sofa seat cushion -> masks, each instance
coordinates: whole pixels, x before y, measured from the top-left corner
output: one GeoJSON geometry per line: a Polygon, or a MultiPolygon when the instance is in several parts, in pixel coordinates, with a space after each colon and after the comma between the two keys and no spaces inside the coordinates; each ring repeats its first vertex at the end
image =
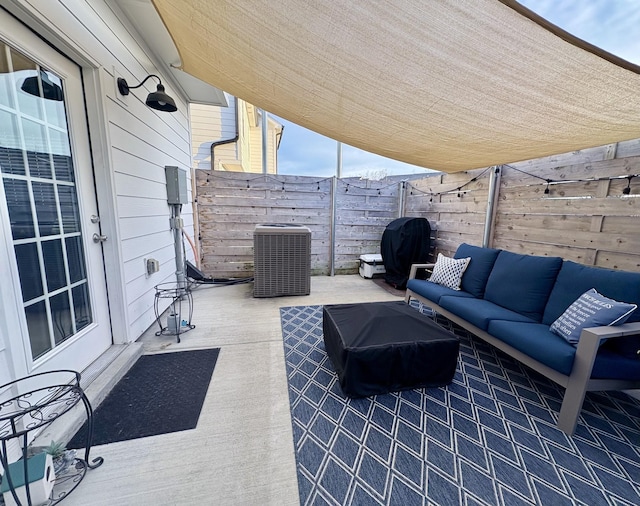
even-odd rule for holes
{"type": "Polygon", "coordinates": [[[510,320],[524,322],[534,323],[535,321],[521,314],[502,307],[483,299],[468,298],[464,298],[447,295],[442,295],[438,303],[440,306],[469,322],[482,330],[487,330],[490,320],[510,320]]]}
{"type": "MultiPolygon", "coordinates": [[[[579,297],[588,290],[594,288],[603,295],[617,301],[640,305],[640,272],[630,272],[586,266],[570,261],[564,261],[548,300],[544,313],[542,323],[550,325],[579,297]]],[[[640,321],[640,310],[636,310],[628,317],[628,322],[640,321]]]]}
{"type": "MultiPolygon", "coordinates": [[[[517,254],[503,250],[499,253],[486,285],[484,298],[489,301],[528,317],[538,322],[542,320],[543,313],[550,293],[562,264],[562,259],[558,257],[547,257],[517,254]]],[[[579,293],[569,304],[581,294],[579,293]]]]}
{"type": "Polygon", "coordinates": [[[538,323],[529,323],[499,320],[492,320],[487,328],[488,333],[532,358],[565,375],[569,375],[572,369],[576,351],[576,347],[569,344],[566,340],[550,331],[549,326],[538,323]]]}
{"type": "Polygon", "coordinates": [[[464,291],[458,290],[454,290],[445,286],[424,280],[412,279],[407,282],[407,289],[410,290],[419,295],[438,304],[440,299],[444,295],[450,295],[465,298],[473,298],[472,295],[464,291]]]}
{"type": "Polygon", "coordinates": [[[453,258],[460,259],[470,257],[471,261],[464,272],[461,285],[462,290],[468,292],[477,298],[483,298],[486,284],[494,264],[500,251],[499,249],[484,248],[463,243],[458,248],[453,258]]]}
{"type": "MultiPolygon", "coordinates": [[[[494,320],[489,323],[488,333],[538,361],[565,375],[570,375],[572,369],[576,351],[576,347],[570,344],[566,340],[550,331],[548,326],[541,324],[494,320]]],[[[616,353],[605,344],[599,350],[592,371],[591,377],[595,379],[611,379],[640,380],[640,360],[616,353]]]]}

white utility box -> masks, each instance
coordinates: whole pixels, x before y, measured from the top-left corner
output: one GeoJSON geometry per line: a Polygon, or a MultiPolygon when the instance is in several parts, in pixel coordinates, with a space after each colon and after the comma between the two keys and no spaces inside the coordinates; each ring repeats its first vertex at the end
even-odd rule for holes
{"type": "Polygon", "coordinates": [[[364,254],[359,257],[359,274],[364,278],[370,279],[375,275],[383,274],[386,272],[381,254],[364,254]]]}

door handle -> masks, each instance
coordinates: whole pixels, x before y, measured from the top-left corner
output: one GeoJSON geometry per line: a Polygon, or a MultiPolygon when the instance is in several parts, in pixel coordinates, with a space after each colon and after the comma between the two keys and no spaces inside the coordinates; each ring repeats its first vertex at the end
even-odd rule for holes
{"type": "Polygon", "coordinates": [[[107,240],[107,236],[105,235],[99,235],[98,233],[94,233],[92,237],[94,243],[102,243],[106,241],[107,240]]]}

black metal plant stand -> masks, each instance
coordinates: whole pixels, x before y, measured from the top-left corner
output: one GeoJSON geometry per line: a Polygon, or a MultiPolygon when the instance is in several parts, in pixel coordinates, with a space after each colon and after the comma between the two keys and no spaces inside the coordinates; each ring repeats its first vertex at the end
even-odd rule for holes
{"type": "Polygon", "coordinates": [[[93,410],[89,401],[80,385],[80,373],[70,370],[55,370],[31,375],[0,386],[0,392],[6,392],[13,397],[0,403],[0,462],[5,470],[3,480],[8,480],[9,489],[16,503],[22,506],[12,482],[8,459],[8,442],[16,438],[22,449],[22,457],[26,498],[26,505],[32,506],[27,467],[28,433],[46,426],[70,410],[80,402],[84,405],[87,418],[87,435],[84,459],[76,458],[67,469],[56,476],[53,489],[46,506],[51,506],[62,501],[77,487],[84,477],[88,469],[95,469],[103,463],[103,457],[98,457],[89,462],[93,431],[93,410]]]}
{"type": "Polygon", "coordinates": [[[156,336],[163,335],[175,335],[179,344],[180,341],[180,335],[196,327],[191,324],[193,309],[193,298],[188,283],[183,283],[169,282],[156,285],[155,290],[154,309],[156,320],[160,330],[155,333],[156,336]],[[162,316],[160,306],[162,298],[171,300],[167,314],[166,325],[163,327],[162,316]]]}

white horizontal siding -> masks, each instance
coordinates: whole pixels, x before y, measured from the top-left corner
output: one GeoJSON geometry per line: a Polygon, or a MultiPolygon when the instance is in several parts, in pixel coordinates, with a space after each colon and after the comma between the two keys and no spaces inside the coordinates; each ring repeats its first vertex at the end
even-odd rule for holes
{"type": "MultiPolygon", "coordinates": [[[[111,145],[107,147],[109,169],[112,175],[117,229],[121,258],[113,260],[122,267],[120,294],[109,293],[112,301],[120,301],[127,320],[127,340],[132,341],[139,337],[153,320],[154,285],[173,276],[175,269],[173,257],[173,236],[168,226],[160,227],[161,222],[168,223],[170,209],[166,201],[164,165],[178,166],[188,171],[188,193],[191,197],[191,152],[187,103],[161,68],[157,67],[151,52],[113,2],[106,0],[19,0],[26,10],[58,34],[58,39],[79,53],[86,64],[102,67],[102,86],[107,135],[111,145]],[[176,100],[177,112],[169,113],[152,110],[143,103],[147,94],[155,90],[157,83],[153,78],[126,97],[120,97],[114,81],[123,76],[133,87],[149,74],[160,75],[168,93],[176,100]],[[143,261],[145,257],[162,257],[162,271],[146,279],[143,261]],[[142,226],[134,220],[144,220],[154,226],[142,226]]],[[[186,232],[193,236],[192,205],[185,205],[182,210],[189,227],[186,232]]]]}
{"type": "Polygon", "coordinates": [[[250,136],[251,140],[250,149],[250,162],[248,165],[250,172],[258,173],[262,173],[262,130],[260,126],[250,128],[250,136]]]}
{"type": "MultiPolygon", "coordinates": [[[[234,138],[236,134],[235,115],[235,97],[230,97],[228,107],[222,107],[197,104],[190,104],[190,116],[192,135],[192,151],[194,162],[194,167],[205,170],[211,170],[211,147],[212,143],[234,138]]],[[[230,143],[216,146],[214,155],[217,162],[213,169],[218,169],[220,163],[236,163],[238,157],[236,143],[230,143]]]]}

